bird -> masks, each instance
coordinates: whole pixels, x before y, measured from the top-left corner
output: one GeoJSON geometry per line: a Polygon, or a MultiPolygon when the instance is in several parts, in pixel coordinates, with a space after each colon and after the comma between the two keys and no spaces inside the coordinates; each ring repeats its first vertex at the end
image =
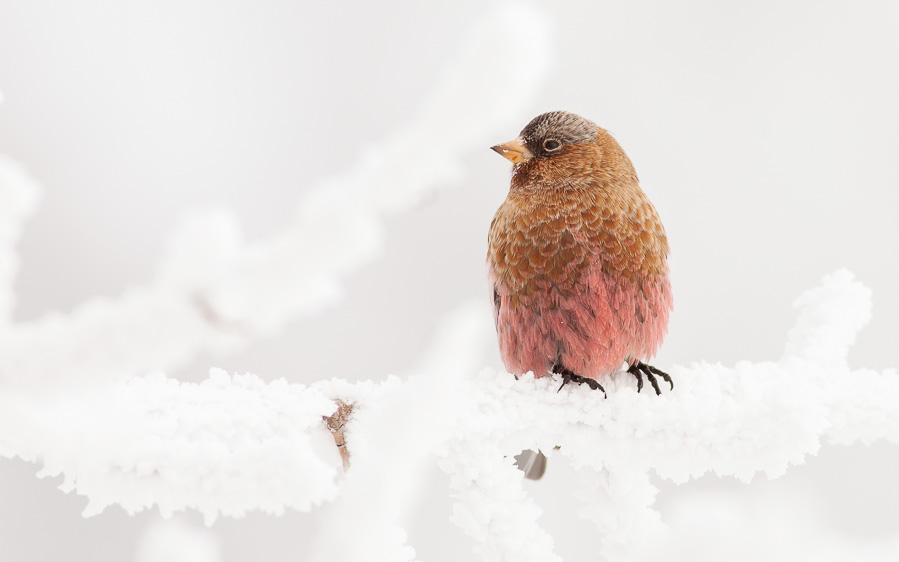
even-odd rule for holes
{"type": "Polygon", "coordinates": [[[534,117],[514,140],[490,148],[513,163],[510,189],[491,222],[488,237],[487,268],[492,294],[493,313],[501,357],[507,370],[517,377],[531,371],[536,378],[560,375],[563,387],[569,383],[584,384],[608,397],[602,383],[612,374],[625,370],[636,378],[637,391],[642,390],[644,376],[658,396],[661,392],[657,376],[675,388],[669,374],[647,363],[658,350],[666,334],[673,303],[668,261],[669,243],[658,213],[641,188],[632,162],[610,133],[584,117],[565,111],[553,111],[534,117]]]}

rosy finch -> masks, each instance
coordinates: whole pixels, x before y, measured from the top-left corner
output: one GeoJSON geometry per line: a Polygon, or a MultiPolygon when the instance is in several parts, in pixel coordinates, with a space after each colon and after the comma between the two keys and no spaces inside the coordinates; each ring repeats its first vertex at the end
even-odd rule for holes
{"type": "Polygon", "coordinates": [[[491,148],[514,163],[510,191],[494,217],[489,233],[488,269],[493,291],[494,315],[502,359],[507,369],[516,376],[531,371],[538,377],[561,375],[564,384],[575,381],[606,392],[599,381],[626,367],[637,379],[637,390],[642,390],[644,374],[659,395],[657,376],[674,386],[669,375],[645,363],[657,351],[666,332],[672,301],[667,256],[669,249],[665,232],[656,210],[640,188],[634,167],[622,148],[606,130],[575,114],[558,111],[539,115],[526,126],[515,140],[491,148]]]}

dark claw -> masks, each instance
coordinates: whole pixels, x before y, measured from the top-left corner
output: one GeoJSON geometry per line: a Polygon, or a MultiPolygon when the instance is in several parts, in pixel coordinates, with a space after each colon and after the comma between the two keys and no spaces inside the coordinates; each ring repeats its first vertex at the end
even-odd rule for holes
{"type": "Polygon", "coordinates": [[[637,387],[638,392],[643,388],[642,374],[646,376],[658,396],[662,393],[655,377],[656,374],[668,383],[673,391],[673,381],[669,375],[659,369],[639,361],[629,366],[627,371],[635,376],[638,382],[637,387]]]}
{"type": "Polygon", "coordinates": [[[582,377],[573,373],[567,369],[554,367],[553,373],[561,375],[563,381],[557,392],[561,390],[566,384],[575,383],[579,385],[586,384],[593,390],[599,390],[603,392],[605,398],[607,398],[607,393],[600,383],[593,379],[582,377]]]}
{"type": "Polygon", "coordinates": [[[661,395],[661,391],[658,385],[658,383],[655,377],[651,372],[647,370],[645,374],[646,374],[647,378],[651,384],[657,395],[661,395]]]}
{"type": "Polygon", "coordinates": [[[670,384],[670,389],[673,390],[674,386],[673,381],[669,374],[657,368],[650,365],[645,365],[649,370],[655,374],[661,376],[664,380],[670,384]]]}

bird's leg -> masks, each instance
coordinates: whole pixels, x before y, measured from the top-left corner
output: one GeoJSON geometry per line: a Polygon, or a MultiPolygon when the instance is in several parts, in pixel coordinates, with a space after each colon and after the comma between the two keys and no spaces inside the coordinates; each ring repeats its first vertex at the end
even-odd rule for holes
{"type": "Polygon", "coordinates": [[[607,394],[604,388],[596,380],[589,378],[580,376],[567,369],[557,364],[553,366],[552,372],[561,375],[563,381],[557,392],[561,390],[566,384],[575,383],[579,385],[586,384],[593,390],[601,390],[603,393],[605,398],[607,398],[607,394]]]}
{"type": "Polygon", "coordinates": [[[640,361],[637,361],[630,365],[627,371],[635,376],[638,382],[637,389],[639,393],[643,386],[642,375],[646,376],[657,395],[661,395],[661,391],[657,381],[655,375],[659,376],[664,380],[669,383],[671,390],[673,390],[673,381],[669,375],[663,371],[640,361]]]}
{"type": "Polygon", "coordinates": [[[642,390],[643,386],[643,377],[640,369],[635,367],[635,365],[631,365],[627,371],[632,374],[636,377],[637,381],[637,391],[638,393],[642,390]]]}

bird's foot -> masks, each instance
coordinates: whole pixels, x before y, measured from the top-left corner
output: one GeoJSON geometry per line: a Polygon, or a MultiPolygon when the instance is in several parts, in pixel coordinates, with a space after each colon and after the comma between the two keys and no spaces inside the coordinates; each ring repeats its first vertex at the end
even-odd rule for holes
{"type": "Polygon", "coordinates": [[[662,393],[655,376],[660,376],[664,381],[669,383],[672,391],[674,386],[670,375],[659,369],[640,361],[637,361],[628,367],[627,372],[633,374],[637,379],[637,391],[640,392],[643,386],[643,374],[647,378],[658,396],[662,393]]]}
{"type": "Polygon", "coordinates": [[[607,393],[600,383],[593,379],[577,375],[567,369],[561,369],[553,372],[557,374],[561,375],[563,381],[557,392],[561,390],[566,384],[575,383],[579,385],[586,384],[593,390],[599,390],[603,392],[605,398],[607,398],[607,393]]]}

